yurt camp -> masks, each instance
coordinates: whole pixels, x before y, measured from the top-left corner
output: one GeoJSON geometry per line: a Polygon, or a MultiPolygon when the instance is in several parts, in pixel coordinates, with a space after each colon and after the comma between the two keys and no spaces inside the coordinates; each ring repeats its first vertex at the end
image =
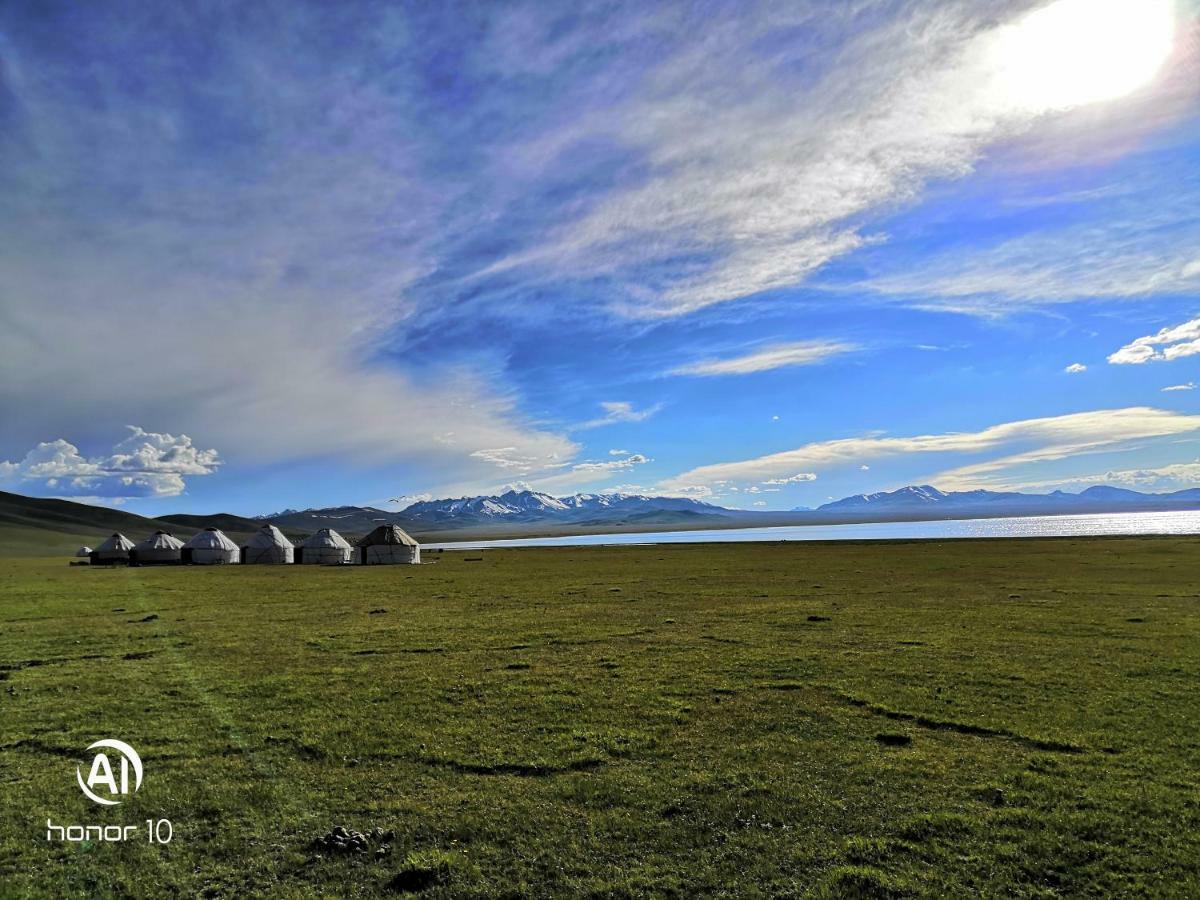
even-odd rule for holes
{"type": "Polygon", "coordinates": [[[75,558],[89,558],[92,552],[92,548],[85,545],[80,547],[75,554],[75,558]]]}
{"type": "Polygon", "coordinates": [[[420,564],[420,547],[417,541],[396,525],[381,525],[358,542],[360,562],[365,565],[384,564],[420,564]]]}
{"type": "Polygon", "coordinates": [[[182,554],[184,543],[169,533],[161,530],[135,545],[130,554],[130,563],[135,566],[150,565],[176,565],[182,563],[182,554]]]}
{"type": "Polygon", "coordinates": [[[292,564],[294,555],[294,546],[276,526],[268,524],[259,529],[241,549],[242,564],[292,564]]]}
{"type": "Polygon", "coordinates": [[[89,556],[90,560],[94,564],[110,565],[117,564],[128,564],[130,552],[135,546],[131,540],[120,533],[115,533],[93,550],[89,556]]]}
{"type": "Polygon", "coordinates": [[[240,554],[237,545],[218,529],[214,527],[210,527],[195,535],[185,543],[181,555],[183,563],[198,565],[233,564],[239,561],[240,554]]]}
{"type": "Polygon", "coordinates": [[[295,561],[301,564],[333,565],[350,564],[354,562],[354,549],[340,534],[329,528],[322,528],[305,540],[296,548],[295,561]]]}

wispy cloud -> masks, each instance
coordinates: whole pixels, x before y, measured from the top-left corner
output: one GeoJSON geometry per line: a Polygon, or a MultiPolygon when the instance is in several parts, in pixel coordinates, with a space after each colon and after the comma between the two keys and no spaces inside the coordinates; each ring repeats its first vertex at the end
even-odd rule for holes
{"type": "Polygon", "coordinates": [[[1051,461],[1102,450],[1114,450],[1134,440],[1183,434],[1200,430],[1200,417],[1144,407],[1086,412],[1004,423],[973,432],[953,432],[902,437],[858,437],[810,443],[796,449],[745,460],[701,466],[666,480],[665,485],[697,484],[712,485],[720,481],[763,482],[800,470],[842,466],[864,458],[884,458],[913,455],[1002,453],[986,461],[950,469],[934,477],[939,486],[957,488],[989,485],[998,474],[1030,463],[1051,461]]]}
{"type": "Polygon", "coordinates": [[[1168,386],[1161,388],[1161,392],[1174,392],[1194,390],[1197,386],[1195,382],[1187,382],[1185,383],[1168,386]]]}
{"type": "MultiPolygon", "coordinates": [[[[703,45],[683,47],[666,57],[645,81],[646,89],[595,126],[643,152],[646,161],[637,184],[608,196],[584,216],[555,230],[540,247],[512,254],[500,265],[571,271],[628,285],[633,272],[641,288],[628,290],[616,307],[634,316],[674,316],[717,303],[797,284],[826,263],[882,239],[863,224],[872,214],[915,198],[930,179],[965,175],[990,143],[1023,133],[1044,114],[1071,106],[1045,88],[1034,92],[1024,80],[1030,68],[1050,64],[1013,39],[1023,4],[1006,4],[986,9],[974,4],[951,2],[905,9],[895,20],[883,21],[857,4],[756,17],[709,15],[703,45]],[[810,65],[796,67],[790,54],[753,52],[788,26],[811,33],[810,65]],[[834,31],[859,35],[826,56],[824,34],[834,31]],[[754,96],[751,103],[729,103],[730,95],[754,96]],[[829,76],[811,80],[813,68],[829,76]]],[[[1169,5],[1158,1],[1144,12],[1160,19],[1171,16],[1169,5]]]]}
{"type": "Polygon", "coordinates": [[[709,359],[681,366],[671,370],[669,374],[678,375],[711,376],[747,374],[792,366],[814,365],[859,348],[850,342],[826,340],[809,340],[797,342],[774,344],[743,355],[719,359],[709,359]]]}
{"type": "Polygon", "coordinates": [[[1140,364],[1153,361],[1168,361],[1200,353],[1200,319],[1194,319],[1180,325],[1161,329],[1155,334],[1141,337],[1122,347],[1108,357],[1108,362],[1114,364],[1140,364]]]}
{"type": "Polygon", "coordinates": [[[641,409],[636,409],[630,401],[604,401],[599,404],[604,412],[602,416],[575,425],[573,430],[586,430],[621,423],[635,423],[645,421],[659,412],[662,408],[662,403],[641,409]]]}
{"type": "Polygon", "coordinates": [[[1074,363],[1067,366],[1063,371],[1067,374],[1079,374],[1085,372],[1087,369],[1087,365],[1080,363],[1074,363]]]}
{"type": "Polygon", "coordinates": [[[642,454],[633,454],[624,458],[605,461],[590,461],[578,463],[571,466],[572,472],[589,473],[597,473],[605,475],[614,472],[628,469],[651,462],[653,460],[642,454]]]}

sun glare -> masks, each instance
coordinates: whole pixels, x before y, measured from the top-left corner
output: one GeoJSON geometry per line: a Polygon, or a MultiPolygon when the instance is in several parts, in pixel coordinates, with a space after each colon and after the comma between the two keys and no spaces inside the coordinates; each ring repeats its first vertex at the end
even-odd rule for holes
{"type": "Polygon", "coordinates": [[[1174,42],[1176,10],[1174,0],[1058,0],[1031,13],[997,33],[991,59],[996,76],[995,88],[1004,102],[1016,108],[1038,112],[1063,109],[1114,99],[1135,91],[1153,79],[1169,55],[1174,42]]]}

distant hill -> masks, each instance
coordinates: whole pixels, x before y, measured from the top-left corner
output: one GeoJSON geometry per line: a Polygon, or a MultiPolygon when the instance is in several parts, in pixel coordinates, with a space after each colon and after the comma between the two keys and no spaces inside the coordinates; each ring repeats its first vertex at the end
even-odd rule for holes
{"type": "Polygon", "coordinates": [[[148,518],[124,511],[65,500],[34,498],[0,491],[0,523],[10,525],[70,534],[93,533],[107,535],[115,531],[121,531],[131,537],[160,530],[173,530],[171,523],[148,518]]]}
{"type": "Polygon", "coordinates": [[[186,538],[209,523],[226,530],[235,540],[256,530],[261,523],[228,515],[196,516],[185,515],[150,518],[122,510],[59,499],[34,498],[0,491],[0,552],[19,548],[21,553],[33,553],[44,547],[46,552],[59,553],[85,543],[92,546],[117,531],[136,541],[161,529],[186,538]]]}
{"type": "Polygon", "coordinates": [[[170,523],[181,529],[197,531],[207,527],[215,527],[227,532],[251,533],[259,529],[263,523],[256,520],[225,513],[207,515],[198,514],[175,514],[159,517],[159,521],[170,523]]]}

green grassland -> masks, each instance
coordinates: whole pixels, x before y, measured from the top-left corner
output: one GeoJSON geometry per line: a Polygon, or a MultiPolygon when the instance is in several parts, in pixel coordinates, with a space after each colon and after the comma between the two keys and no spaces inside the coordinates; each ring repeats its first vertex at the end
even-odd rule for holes
{"type": "Polygon", "coordinates": [[[0,896],[320,896],[417,892],[424,896],[1200,896],[1200,615],[1196,540],[1160,538],[555,548],[431,554],[421,567],[96,569],[36,558],[0,561],[0,896]],[[139,749],[147,771],[141,790],[113,810],[92,805],[74,783],[85,746],[102,737],[122,738],[139,749]],[[46,843],[45,821],[108,825],[169,817],[176,835],[170,845],[46,843]],[[318,840],[335,826],[375,833],[364,852],[343,853],[318,840]]]}

